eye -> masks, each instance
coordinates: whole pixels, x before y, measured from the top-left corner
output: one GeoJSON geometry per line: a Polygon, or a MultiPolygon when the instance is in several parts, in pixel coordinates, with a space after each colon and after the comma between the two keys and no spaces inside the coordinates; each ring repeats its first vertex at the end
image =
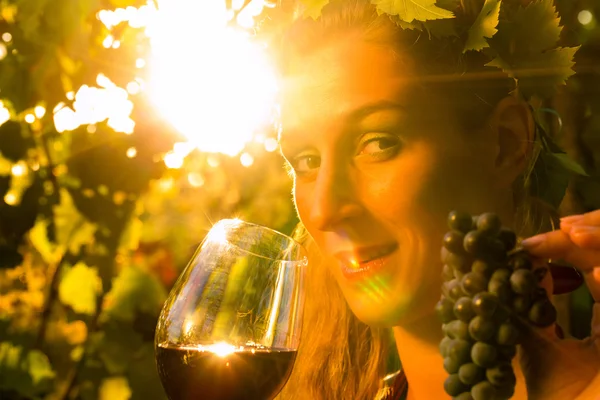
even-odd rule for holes
{"type": "Polygon", "coordinates": [[[388,133],[381,133],[369,133],[362,136],[358,143],[356,156],[362,158],[367,157],[375,161],[383,161],[391,158],[397,154],[401,147],[402,143],[401,139],[396,135],[388,133]]]}
{"type": "Polygon", "coordinates": [[[319,168],[321,163],[321,157],[317,153],[313,152],[302,152],[291,160],[292,167],[297,174],[305,174],[313,171],[319,168]]]}

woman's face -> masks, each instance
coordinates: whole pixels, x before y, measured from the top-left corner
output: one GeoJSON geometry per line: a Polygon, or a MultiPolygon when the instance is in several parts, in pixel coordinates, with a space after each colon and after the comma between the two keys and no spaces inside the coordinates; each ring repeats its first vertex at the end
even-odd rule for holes
{"type": "Polygon", "coordinates": [[[281,139],[282,151],[294,171],[294,199],[301,220],[326,258],[325,267],[330,268],[353,312],[365,323],[376,325],[402,324],[431,312],[440,295],[441,279],[440,249],[448,211],[456,208],[476,212],[489,209],[493,192],[489,179],[493,157],[489,146],[457,129],[448,103],[424,89],[416,89],[409,76],[415,71],[403,57],[385,48],[346,38],[323,48],[316,53],[293,62],[286,82],[282,107],[283,131],[281,139]]]}

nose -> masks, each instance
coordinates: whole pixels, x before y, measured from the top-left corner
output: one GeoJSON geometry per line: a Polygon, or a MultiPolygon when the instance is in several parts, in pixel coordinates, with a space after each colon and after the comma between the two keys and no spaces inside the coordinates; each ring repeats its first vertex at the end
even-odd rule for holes
{"type": "Polygon", "coordinates": [[[317,228],[322,231],[332,231],[338,229],[342,225],[359,216],[363,213],[363,208],[356,192],[356,185],[351,175],[347,169],[343,168],[337,168],[333,166],[322,165],[319,172],[313,194],[312,208],[310,213],[311,223],[317,228]]]}

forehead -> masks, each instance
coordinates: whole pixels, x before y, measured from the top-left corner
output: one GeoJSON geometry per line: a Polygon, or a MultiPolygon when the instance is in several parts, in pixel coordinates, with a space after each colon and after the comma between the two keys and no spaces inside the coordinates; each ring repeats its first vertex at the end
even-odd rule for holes
{"type": "Polygon", "coordinates": [[[314,53],[302,58],[298,58],[292,61],[283,86],[282,97],[282,122],[287,132],[306,128],[307,124],[312,125],[331,122],[365,105],[388,101],[401,104],[405,101],[410,69],[407,62],[400,56],[389,48],[363,42],[357,39],[353,40],[347,36],[346,40],[339,40],[325,46],[314,53]]]}

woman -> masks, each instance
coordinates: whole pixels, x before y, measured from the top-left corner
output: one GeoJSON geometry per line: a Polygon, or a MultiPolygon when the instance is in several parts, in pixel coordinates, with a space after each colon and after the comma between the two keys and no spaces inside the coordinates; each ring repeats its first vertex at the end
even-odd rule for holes
{"type": "MultiPolygon", "coordinates": [[[[382,395],[381,380],[388,370],[391,328],[403,369],[392,398],[424,400],[449,398],[442,389],[446,374],[437,345],[442,337],[440,322],[433,311],[442,287],[440,249],[447,213],[456,208],[476,214],[493,210],[524,238],[550,226],[544,210],[523,185],[535,159],[536,122],[530,107],[511,86],[514,81],[503,74],[479,75],[488,59],[480,53],[456,51],[453,45],[416,30],[398,28],[387,15],[380,15],[367,0],[348,0],[329,3],[317,20],[302,20],[284,39],[283,57],[286,82],[283,92],[281,149],[292,171],[296,207],[306,234],[304,238],[314,257],[310,268],[304,331],[296,367],[280,398],[327,400],[370,400],[382,395]],[[404,375],[408,383],[407,392],[401,383],[404,375]]],[[[599,356],[595,341],[581,342],[560,341],[553,330],[532,330],[519,353],[522,368],[514,362],[518,380],[514,399],[600,399],[599,356]]],[[[596,301],[600,301],[600,278],[593,269],[600,266],[600,211],[563,220],[559,230],[525,240],[522,244],[535,256],[561,258],[583,270],[596,301]]],[[[550,276],[545,285],[551,290],[550,276]]]]}

